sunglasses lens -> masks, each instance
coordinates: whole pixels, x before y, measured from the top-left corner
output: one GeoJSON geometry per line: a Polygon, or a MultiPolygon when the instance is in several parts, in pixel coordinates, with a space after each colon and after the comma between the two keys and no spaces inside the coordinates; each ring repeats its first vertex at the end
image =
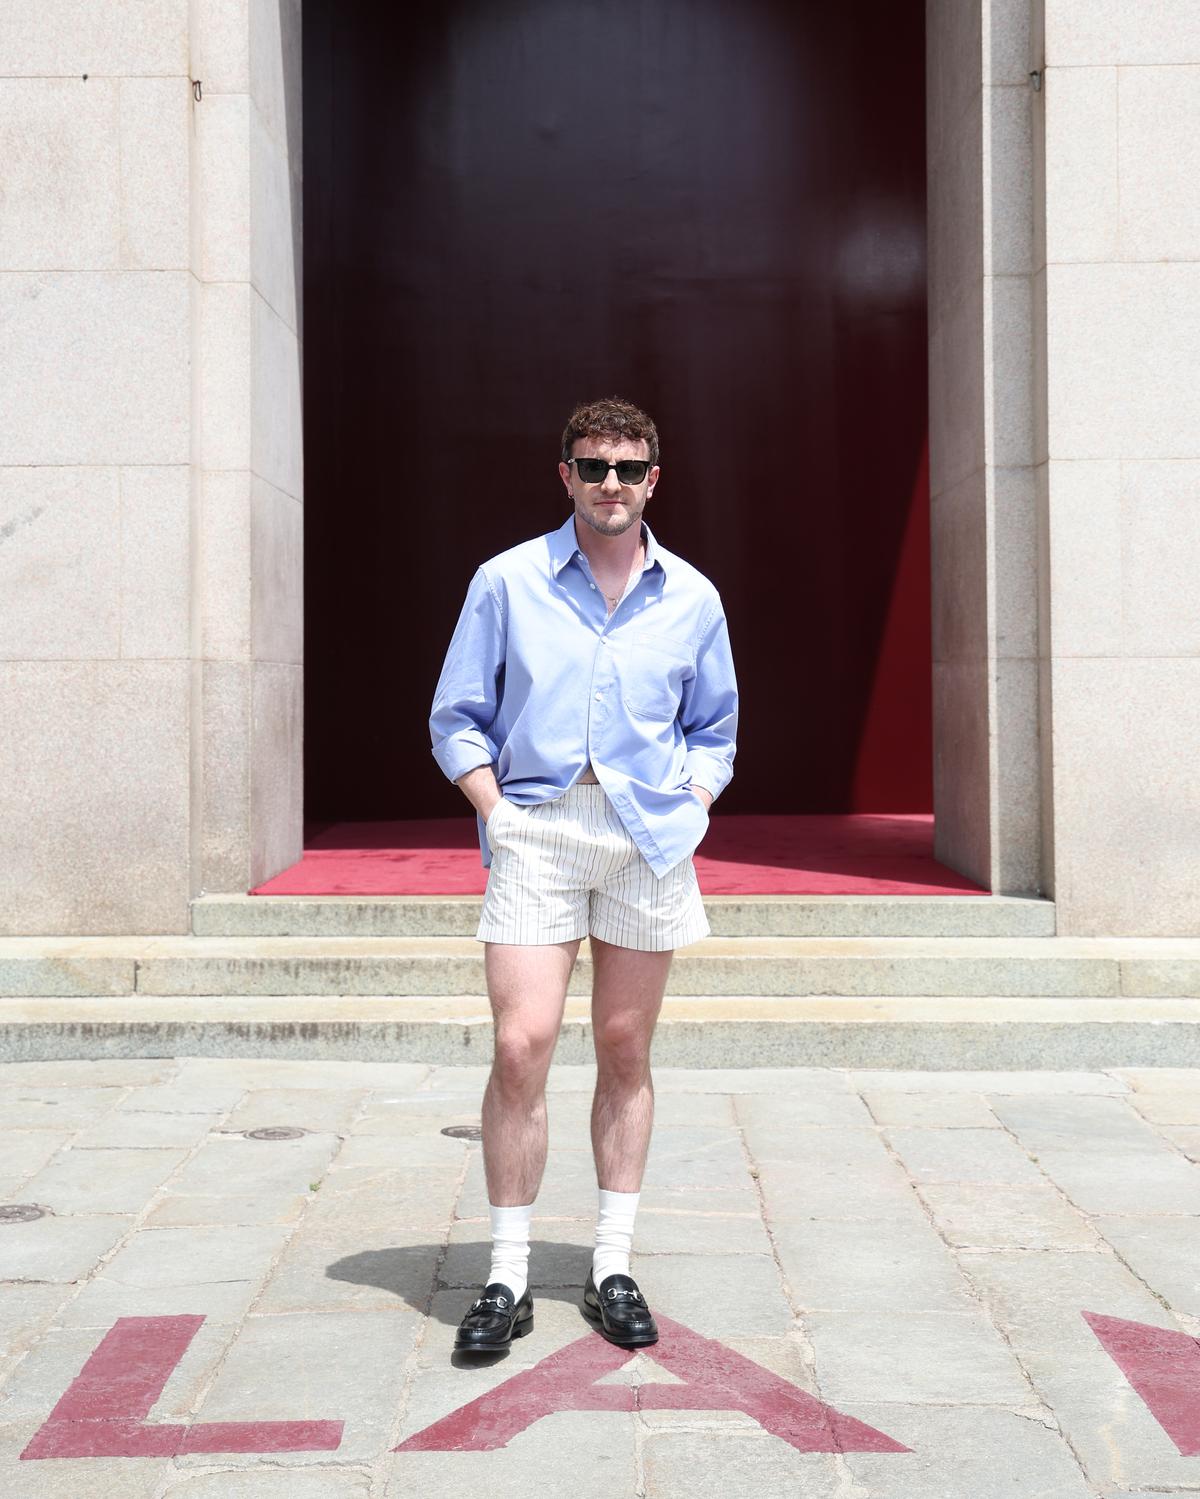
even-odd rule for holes
{"type": "Polygon", "coordinates": [[[607,475],[608,465],[603,460],[591,458],[576,459],[576,467],[579,477],[585,482],[591,483],[602,482],[607,475]]]}
{"type": "Polygon", "coordinates": [[[622,484],[638,484],[644,479],[649,465],[645,460],[625,460],[617,462],[615,466],[618,479],[622,484]]]}

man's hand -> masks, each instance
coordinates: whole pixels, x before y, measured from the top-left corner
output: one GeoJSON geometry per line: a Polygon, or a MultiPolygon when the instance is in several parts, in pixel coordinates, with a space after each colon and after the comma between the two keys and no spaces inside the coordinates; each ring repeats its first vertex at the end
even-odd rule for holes
{"type": "Polygon", "coordinates": [[[711,808],[713,798],[711,793],[705,788],[695,785],[689,785],[688,789],[700,799],[702,800],[707,810],[711,808]]]}
{"type": "Polygon", "coordinates": [[[485,823],[502,796],[492,765],[488,765],[475,768],[457,779],[455,783],[463,791],[485,823]]]}

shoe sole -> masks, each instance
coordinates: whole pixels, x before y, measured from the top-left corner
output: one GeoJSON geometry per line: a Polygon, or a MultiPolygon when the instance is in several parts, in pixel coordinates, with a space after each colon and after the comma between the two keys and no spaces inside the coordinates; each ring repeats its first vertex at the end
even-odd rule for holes
{"type": "Polygon", "coordinates": [[[491,1343],[474,1341],[461,1342],[456,1339],[452,1350],[458,1352],[490,1352],[508,1348],[513,1340],[527,1335],[533,1331],[535,1317],[531,1316],[515,1324],[510,1338],[491,1343]]]}
{"type": "Polygon", "coordinates": [[[616,1346],[625,1347],[634,1347],[651,1346],[659,1340],[656,1332],[653,1336],[643,1335],[637,1335],[627,1338],[619,1338],[609,1333],[604,1327],[602,1317],[599,1309],[590,1307],[588,1303],[582,1302],[582,1309],[585,1315],[595,1324],[597,1329],[605,1339],[616,1346]]]}

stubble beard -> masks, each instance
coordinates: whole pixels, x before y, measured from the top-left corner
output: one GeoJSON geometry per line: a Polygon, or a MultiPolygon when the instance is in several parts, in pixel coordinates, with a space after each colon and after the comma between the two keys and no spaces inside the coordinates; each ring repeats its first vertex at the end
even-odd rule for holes
{"type": "Polygon", "coordinates": [[[583,508],[580,504],[576,503],[576,513],[588,526],[599,534],[612,537],[622,534],[636,524],[640,524],[644,503],[640,507],[626,506],[627,518],[619,519],[611,515],[607,519],[602,515],[598,516],[583,508]]]}

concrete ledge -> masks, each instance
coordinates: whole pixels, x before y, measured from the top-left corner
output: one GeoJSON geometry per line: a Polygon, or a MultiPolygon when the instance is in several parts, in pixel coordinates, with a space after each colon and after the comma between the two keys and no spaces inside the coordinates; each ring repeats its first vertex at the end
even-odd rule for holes
{"type": "Polygon", "coordinates": [[[53,939],[31,938],[0,940],[0,995],[95,996],[131,995],[136,991],[136,953],[131,950],[123,954],[104,955],[89,946],[90,939],[66,942],[53,939]]]}
{"type": "MultiPolygon", "coordinates": [[[[930,1070],[967,1069],[1023,1070],[1200,1065],[1200,1001],[1087,997],[1069,999],[982,997],[968,1004],[939,997],[765,1000],[754,996],[668,998],[654,1043],[657,1065],[694,1067],[825,1066],[930,1070]]],[[[488,1063],[493,1037],[486,998],[424,996],[399,999],[308,996],[259,999],[201,996],[189,999],[134,996],[113,1001],[60,998],[0,1001],[0,1058],[9,1061],[186,1056],[414,1061],[450,1064],[488,1063]]],[[[586,1001],[569,1000],[555,1060],[582,1064],[593,1060],[586,1001]]]]}
{"type": "MultiPolygon", "coordinates": [[[[677,996],[754,995],[790,998],[811,995],[939,995],[962,998],[996,996],[1115,996],[1189,998],[1200,995],[1200,940],[1187,938],[710,938],[679,951],[672,968],[668,992],[677,996]]],[[[470,938],[271,938],[131,936],[72,939],[45,937],[0,939],[0,992],[10,996],[82,994],[212,995],[451,996],[483,992],[483,946],[470,938]]],[[[586,942],[571,980],[571,994],[587,994],[592,980],[586,942]]]]}
{"type": "MultiPolygon", "coordinates": [[[[714,936],[738,937],[871,936],[1053,936],[1056,930],[1054,902],[1033,896],[834,896],[710,896],[704,901],[714,936]]],[[[192,931],[199,936],[474,937],[482,901],[478,896],[406,896],[380,897],[207,895],[192,900],[192,931]]]]}

